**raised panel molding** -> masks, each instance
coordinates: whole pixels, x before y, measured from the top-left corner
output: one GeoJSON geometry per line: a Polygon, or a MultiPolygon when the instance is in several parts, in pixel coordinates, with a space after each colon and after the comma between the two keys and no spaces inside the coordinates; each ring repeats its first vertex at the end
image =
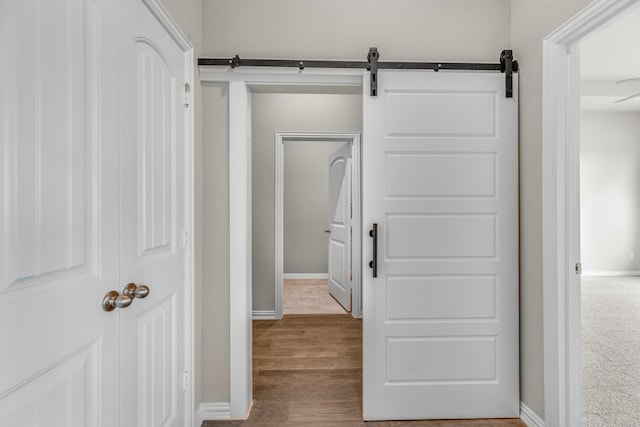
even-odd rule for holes
{"type": "Polygon", "coordinates": [[[6,126],[0,147],[3,159],[3,197],[0,202],[0,219],[3,225],[3,241],[0,245],[0,291],[47,281],[66,275],[72,275],[89,268],[93,238],[89,232],[93,221],[90,201],[99,189],[92,180],[93,164],[89,161],[95,149],[94,115],[95,97],[93,90],[96,58],[86,54],[99,43],[94,22],[97,8],[94,2],[82,0],[33,1],[16,4],[22,19],[2,23],[9,33],[21,35],[19,44],[10,49],[22,48],[16,66],[2,79],[10,83],[1,85],[2,93],[6,95],[6,126]],[[42,64],[61,63],[60,67],[46,67],[42,64]]]}
{"type": "Polygon", "coordinates": [[[177,313],[176,300],[175,296],[154,306],[154,308],[143,314],[138,321],[138,330],[139,350],[138,355],[139,389],[140,427],[151,427],[167,425],[177,416],[176,411],[178,405],[177,386],[178,367],[177,344],[177,313]]]}
{"type": "Polygon", "coordinates": [[[497,336],[436,336],[432,337],[413,337],[387,338],[386,345],[386,350],[388,354],[388,362],[386,372],[386,379],[388,384],[399,383],[427,384],[434,383],[442,384],[453,383],[491,383],[497,381],[497,355],[496,346],[497,336]],[[430,363],[423,363],[428,359],[430,363]]]}
{"type": "Polygon", "coordinates": [[[384,93],[386,100],[385,106],[386,112],[385,134],[389,137],[457,137],[461,136],[482,137],[494,137],[496,132],[496,100],[497,92],[466,92],[462,90],[436,91],[388,91],[384,93]],[[459,119],[454,122],[448,119],[453,115],[459,119]]]}
{"type": "Polygon", "coordinates": [[[474,197],[495,198],[496,190],[496,153],[452,153],[433,151],[427,151],[418,153],[412,152],[405,153],[396,151],[386,154],[386,192],[388,197],[411,198],[428,198],[432,197],[457,198],[474,197]]]}
{"type": "Polygon", "coordinates": [[[139,125],[138,134],[139,175],[138,179],[139,211],[139,255],[142,261],[146,258],[173,254],[175,250],[176,189],[171,186],[176,168],[176,134],[175,123],[169,119],[175,115],[176,101],[176,84],[174,73],[156,47],[147,40],[139,39],[136,43],[137,66],[138,108],[139,125]]]}
{"type": "Polygon", "coordinates": [[[387,313],[386,317],[388,321],[440,321],[446,319],[462,321],[477,320],[496,320],[496,275],[420,275],[406,276],[387,275],[385,282],[387,299],[386,304],[387,313]],[[461,301],[458,295],[465,295],[465,299],[461,301]]]}
{"type": "Polygon", "coordinates": [[[496,215],[491,213],[485,214],[417,214],[407,215],[391,214],[387,215],[385,237],[386,241],[385,256],[392,259],[461,258],[493,258],[496,254],[496,215]]]}
{"type": "Polygon", "coordinates": [[[4,393],[0,394],[0,426],[40,426],[57,425],[54,420],[67,420],[66,427],[83,427],[98,424],[98,385],[95,380],[95,372],[100,370],[99,343],[95,342],[90,346],[65,359],[41,372],[26,383],[4,393]]]}

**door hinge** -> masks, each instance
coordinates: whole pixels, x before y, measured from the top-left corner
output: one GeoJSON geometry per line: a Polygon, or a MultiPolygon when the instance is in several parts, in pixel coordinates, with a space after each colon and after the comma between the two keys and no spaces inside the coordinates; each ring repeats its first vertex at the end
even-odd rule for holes
{"type": "Polygon", "coordinates": [[[184,373],[183,384],[183,390],[185,391],[189,390],[190,384],[190,375],[189,371],[185,371],[184,373]]]}
{"type": "Polygon", "coordinates": [[[576,263],[575,266],[575,274],[577,275],[581,275],[582,271],[582,267],[581,263],[576,263]]]}
{"type": "Polygon", "coordinates": [[[191,100],[191,95],[190,84],[185,82],[184,87],[185,92],[184,97],[184,107],[187,108],[190,106],[191,100]]]}
{"type": "Polygon", "coordinates": [[[188,230],[184,229],[182,232],[182,244],[184,248],[188,247],[189,243],[189,235],[188,230]]]}

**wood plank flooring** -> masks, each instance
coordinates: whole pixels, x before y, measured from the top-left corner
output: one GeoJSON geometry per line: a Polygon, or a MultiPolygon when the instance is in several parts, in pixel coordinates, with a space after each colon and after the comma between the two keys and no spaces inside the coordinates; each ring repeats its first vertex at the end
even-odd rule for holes
{"type": "Polygon", "coordinates": [[[449,426],[472,427],[504,427],[509,426],[526,427],[520,420],[469,420],[423,421],[362,422],[362,349],[362,322],[346,314],[331,314],[327,315],[287,315],[281,320],[253,320],[253,360],[254,404],[248,419],[241,421],[205,421],[202,427],[225,426],[270,427],[317,426],[360,427],[364,426],[377,427],[423,426],[440,427],[449,426]]]}

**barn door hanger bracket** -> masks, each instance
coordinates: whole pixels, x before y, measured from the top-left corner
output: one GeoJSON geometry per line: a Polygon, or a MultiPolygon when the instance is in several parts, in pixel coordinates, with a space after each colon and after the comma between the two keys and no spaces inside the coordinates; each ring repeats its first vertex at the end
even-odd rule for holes
{"type": "Polygon", "coordinates": [[[518,72],[518,62],[513,59],[513,55],[512,50],[502,50],[500,58],[500,71],[505,74],[506,87],[505,88],[505,94],[506,98],[513,98],[513,72],[518,72]]]}
{"type": "Polygon", "coordinates": [[[367,68],[370,72],[370,96],[374,97],[377,96],[377,81],[378,63],[378,59],[379,55],[376,47],[371,47],[367,56],[367,61],[368,59],[369,64],[367,68]]]}

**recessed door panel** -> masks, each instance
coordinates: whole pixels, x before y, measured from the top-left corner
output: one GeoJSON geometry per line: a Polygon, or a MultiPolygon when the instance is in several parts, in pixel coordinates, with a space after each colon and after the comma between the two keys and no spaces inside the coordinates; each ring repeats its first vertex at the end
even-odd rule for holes
{"type": "Polygon", "coordinates": [[[91,59],[84,50],[94,39],[87,11],[95,12],[89,2],[75,1],[20,2],[2,24],[15,36],[3,41],[3,52],[12,52],[16,57],[2,84],[3,99],[6,95],[6,119],[3,124],[2,164],[4,187],[3,219],[7,230],[2,243],[5,260],[0,289],[6,288],[18,281],[46,280],[45,276],[85,265],[91,256],[89,252],[92,205],[87,198],[94,194],[92,168],[86,161],[95,149],[96,140],[89,138],[92,111],[83,107],[91,98],[87,86],[95,81],[95,76],[87,75],[91,68],[91,59]],[[56,64],[47,68],[43,64],[56,64]]]}
{"type": "MultiPolygon", "coordinates": [[[[494,137],[496,126],[496,91],[481,91],[447,90],[435,89],[427,91],[415,90],[402,90],[386,89],[383,93],[385,100],[385,135],[392,137],[459,137],[463,136],[476,137],[494,137]],[[450,120],[453,115],[457,116],[457,120],[450,120]]],[[[442,80],[449,79],[453,84],[455,80],[446,75],[442,80]]]]}
{"type": "Polygon", "coordinates": [[[428,258],[491,257],[495,256],[495,215],[425,214],[423,215],[391,215],[387,217],[385,232],[387,245],[386,252],[387,257],[393,259],[408,259],[428,258]]]}
{"type": "Polygon", "coordinates": [[[175,214],[175,190],[172,185],[175,172],[175,142],[176,86],[175,73],[166,62],[158,48],[144,39],[135,41],[136,51],[137,81],[138,131],[137,135],[139,168],[138,181],[139,205],[139,245],[141,257],[172,252],[174,248],[175,214]]]}
{"type": "Polygon", "coordinates": [[[176,419],[178,406],[177,397],[176,371],[178,370],[177,361],[177,341],[175,296],[156,305],[151,309],[143,313],[138,320],[139,354],[138,360],[140,407],[140,427],[170,426],[176,419]]]}
{"type": "Polygon", "coordinates": [[[492,275],[473,275],[465,276],[443,275],[411,275],[401,276],[387,275],[386,285],[387,321],[401,321],[407,319],[429,321],[437,321],[441,319],[456,319],[460,320],[471,319],[495,319],[496,313],[496,278],[492,275]]]}
{"type": "Polygon", "coordinates": [[[470,337],[460,336],[441,336],[425,338],[392,338],[387,341],[388,362],[387,381],[391,386],[395,383],[410,384],[436,383],[441,384],[458,384],[482,382],[492,382],[496,380],[496,337],[474,336],[470,337]],[[473,354],[472,359],[463,355],[473,354]]]}
{"type": "Polygon", "coordinates": [[[14,391],[7,397],[0,400],[0,426],[48,426],[55,425],[73,427],[80,427],[97,425],[100,408],[99,385],[95,372],[99,365],[99,358],[100,346],[97,342],[64,360],[53,369],[48,371],[14,391]]]}
{"type": "Polygon", "coordinates": [[[441,197],[456,198],[479,197],[494,197],[496,188],[495,155],[490,153],[467,154],[426,152],[407,153],[397,152],[386,156],[387,197],[401,198],[420,197],[441,197]]]}

